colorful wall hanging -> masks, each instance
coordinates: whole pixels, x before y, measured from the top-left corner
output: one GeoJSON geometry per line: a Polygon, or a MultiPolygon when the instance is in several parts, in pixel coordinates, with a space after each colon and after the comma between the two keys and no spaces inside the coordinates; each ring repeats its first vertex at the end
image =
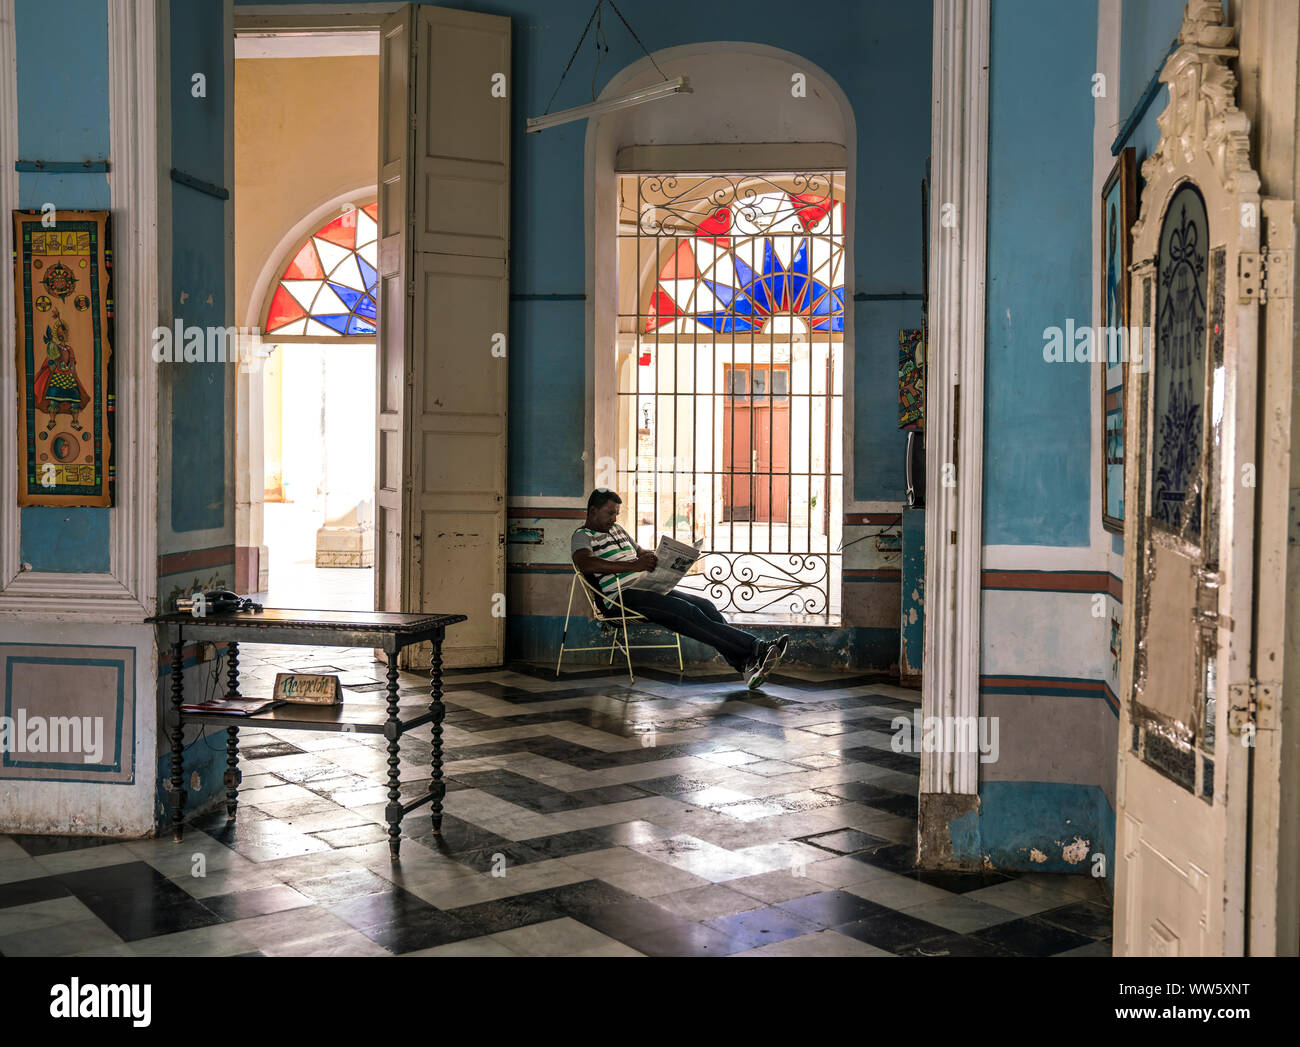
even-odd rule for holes
{"type": "Polygon", "coordinates": [[[922,430],[924,426],[925,347],[922,328],[899,330],[899,428],[922,430]]]}
{"type": "Polygon", "coordinates": [[[109,281],[108,211],[59,211],[51,217],[40,212],[14,211],[16,351],[19,404],[19,506],[110,506],[112,502],[112,442],[113,394],[111,356],[112,302],[109,281]]]}

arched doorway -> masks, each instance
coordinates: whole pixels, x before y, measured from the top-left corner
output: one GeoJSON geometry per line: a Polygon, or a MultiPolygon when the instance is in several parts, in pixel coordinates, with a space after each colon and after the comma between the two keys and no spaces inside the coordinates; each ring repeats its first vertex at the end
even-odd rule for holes
{"type": "Polygon", "coordinates": [[[274,605],[372,609],[373,601],[374,526],[373,519],[375,407],[374,403],[377,264],[377,203],[344,206],[291,248],[274,285],[266,295],[261,327],[268,351],[261,374],[263,455],[264,533],[272,564],[265,580],[268,601],[274,605]]]}

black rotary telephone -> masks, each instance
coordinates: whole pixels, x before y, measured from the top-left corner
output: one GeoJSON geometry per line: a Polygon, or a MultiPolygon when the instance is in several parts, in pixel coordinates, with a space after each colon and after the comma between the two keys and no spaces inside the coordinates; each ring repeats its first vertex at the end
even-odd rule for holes
{"type": "Polygon", "coordinates": [[[204,617],[243,611],[261,612],[264,608],[249,598],[242,598],[229,589],[197,590],[188,597],[176,597],[176,610],[183,613],[187,611],[194,617],[204,617]]]}

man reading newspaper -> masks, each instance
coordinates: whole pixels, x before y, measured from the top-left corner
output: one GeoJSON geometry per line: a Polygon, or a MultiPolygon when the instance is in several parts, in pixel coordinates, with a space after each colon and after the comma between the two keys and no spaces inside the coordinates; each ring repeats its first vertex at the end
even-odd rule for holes
{"type": "Polygon", "coordinates": [[[750,688],[758,688],[774,670],[786,652],[789,638],[786,633],[771,641],[762,641],[749,633],[729,625],[713,603],[701,596],[672,588],[698,555],[699,543],[693,548],[670,540],[659,545],[670,559],[662,564],[656,553],[641,549],[617,521],[622,502],[618,494],[606,488],[597,488],[589,495],[585,524],[574,532],[571,544],[573,563],[607,597],[618,600],[620,589],[623,606],[677,633],[714,647],[735,670],[743,675],[750,688]],[[611,573],[610,564],[617,562],[625,569],[611,573]]]}

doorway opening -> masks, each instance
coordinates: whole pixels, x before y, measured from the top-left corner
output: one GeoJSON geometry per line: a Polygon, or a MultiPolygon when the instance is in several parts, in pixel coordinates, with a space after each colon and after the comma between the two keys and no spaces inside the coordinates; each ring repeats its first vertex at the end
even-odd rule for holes
{"type": "Polygon", "coordinates": [[[249,566],[237,579],[243,588],[259,591],[268,606],[373,611],[378,237],[376,188],[380,34],[374,31],[331,32],[237,32],[235,48],[235,273],[237,294],[250,328],[260,331],[260,349],[244,361],[240,392],[248,414],[241,419],[239,546],[247,542],[249,566]]]}
{"type": "Polygon", "coordinates": [[[838,625],[841,607],[845,297],[845,179],[842,171],[739,175],[623,175],[619,180],[618,488],[630,493],[629,521],[639,545],[653,549],[661,533],[689,542],[703,537],[706,550],[682,586],[698,588],[737,621],[838,625]]]}

